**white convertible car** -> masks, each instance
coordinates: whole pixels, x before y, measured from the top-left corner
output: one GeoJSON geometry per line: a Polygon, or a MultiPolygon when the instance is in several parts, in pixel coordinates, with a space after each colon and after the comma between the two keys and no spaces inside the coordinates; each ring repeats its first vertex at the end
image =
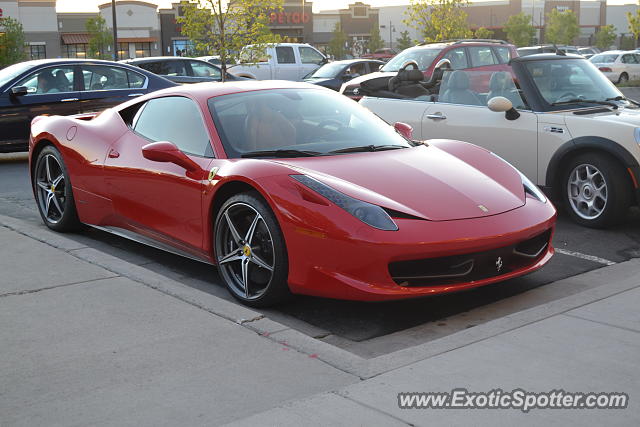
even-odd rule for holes
{"type": "Polygon", "coordinates": [[[380,81],[360,89],[364,98],[359,102],[390,123],[405,122],[414,128],[414,139],[450,138],[471,142],[487,149],[508,161],[544,189],[551,196],[565,205],[569,214],[576,222],[589,227],[606,227],[622,219],[630,205],[637,204],[640,198],[640,109],[635,101],[628,100],[594,65],[584,58],[572,55],[541,54],[511,59],[512,72],[445,71],[440,83],[421,82],[419,76],[407,67],[386,83],[380,81]]]}

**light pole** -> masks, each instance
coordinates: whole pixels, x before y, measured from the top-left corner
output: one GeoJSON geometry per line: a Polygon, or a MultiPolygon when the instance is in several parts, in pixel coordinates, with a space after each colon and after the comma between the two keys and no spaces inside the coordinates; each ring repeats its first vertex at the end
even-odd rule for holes
{"type": "Polygon", "coordinates": [[[114,61],[118,61],[118,51],[117,32],[117,28],[116,9],[115,0],[111,0],[112,10],[112,18],[113,34],[113,38],[114,48],[113,53],[114,61]]]}
{"type": "MultiPolygon", "coordinates": [[[[392,32],[395,32],[395,28],[392,24],[392,22],[390,19],[389,24],[389,37],[390,49],[393,47],[392,32]]],[[[383,25],[380,25],[380,28],[384,28],[387,26],[383,25]]]]}

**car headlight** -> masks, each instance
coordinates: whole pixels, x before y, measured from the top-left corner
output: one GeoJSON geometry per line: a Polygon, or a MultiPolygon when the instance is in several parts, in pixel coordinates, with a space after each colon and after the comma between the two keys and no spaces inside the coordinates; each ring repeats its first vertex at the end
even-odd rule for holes
{"type": "Polygon", "coordinates": [[[351,197],[334,189],[315,179],[306,175],[290,175],[291,177],[335,204],[366,224],[378,229],[388,231],[397,231],[398,227],[384,209],[379,206],[368,203],[351,197]]]}
{"type": "Polygon", "coordinates": [[[640,144],[640,128],[635,128],[634,131],[634,136],[636,143],[640,144]]]}
{"type": "Polygon", "coordinates": [[[521,177],[524,188],[526,194],[528,194],[537,199],[542,203],[546,203],[547,199],[546,197],[540,188],[529,180],[525,175],[518,171],[521,177]]]}
{"type": "Polygon", "coordinates": [[[521,172],[510,163],[500,156],[491,151],[493,155],[509,165],[516,170],[519,174],[521,178],[523,185],[525,193],[537,199],[542,203],[546,203],[547,199],[546,197],[540,188],[532,182],[521,172]]]}

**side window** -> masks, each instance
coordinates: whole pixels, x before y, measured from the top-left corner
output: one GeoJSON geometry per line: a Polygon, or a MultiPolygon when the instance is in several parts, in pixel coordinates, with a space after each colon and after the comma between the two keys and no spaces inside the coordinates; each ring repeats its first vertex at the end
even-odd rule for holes
{"type": "Polygon", "coordinates": [[[175,61],[167,61],[162,63],[162,74],[169,76],[187,76],[187,74],[184,61],[180,60],[175,61]]]}
{"type": "Polygon", "coordinates": [[[191,68],[195,77],[210,77],[216,79],[221,79],[221,73],[219,69],[207,63],[203,63],[195,61],[190,61],[191,68]]]}
{"type": "Polygon", "coordinates": [[[159,62],[147,62],[138,64],[135,65],[147,71],[160,75],[162,74],[162,70],[161,63],[159,62]]]}
{"type": "Polygon", "coordinates": [[[497,65],[497,62],[493,55],[492,50],[490,46],[472,46],[468,48],[471,59],[471,66],[474,67],[497,65]]]}
{"type": "Polygon", "coordinates": [[[295,64],[295,58],[294,54],[293,47],[289,46],[277,46],[276,49],[277,62],[280,64],[295,64]]]}
{"type": "Polygon", "coordinates": [[[204,157],[212,157],[213,155],[207,131],[202,119],[200,109],[195,102],[188,98],[175,96],[152,99],[145,104],[135,121],[133,130],[138,134],[152,141],[168,141],[174,143],[182,152],[204,157]]]}
{"type": "Polygon", "coordinates": [[[345,74],[349,74],[353,77],[361,76],[362,75],[367,74],[366,67],[365,63],[358,63],[351,65],[345,72],[345,74]]]}
{"type": "Polygon", "coordinates": [[[21,81],[14,86],[27,86],[27,95],[37,95],[51,93],[60,93],[73,91],[74,85],[74,72],[73,67],[49,67],[32,74],[21,81]]]}
{"type": "Polygon", "coordinates": [[[84,91],[103,90],[129,89],[129,83],[128,76],[126,70],[118,67],[96,66],[87,65],[82,67],[82,71],[84,79],[84,91]]]}
{"type": "Polygon", "coordinates": [[[509,48],[507,47],[501,46],[497,46],[499,47],[494,47],[495,52],[499,62],[502,64],[507,64],[511,58],[511,52],[509,48]]]}
{"type": "Polygon", "coordinates": [[[627,55],[623,55],[622,60],[623,63],[632,64],[637,64],[636,58],[634,55],[630,54],[625,54],[627,55]]]}
{"type": "Polygon", "coordinates": [[[308,47],[301,46],[299,49],[301,60],[303,64],[319,64],[325,59],[319,52],[312,48],[308,47]]]}
{"type": "Polygon", "coordinates": [[[449,51],[442,57],[445,59],[449,59],[452,65],[452,69],[457,70],[468,68],[468,63],[466,53],[464,48],[460,47],[461,48],[456,48],[449,51]]]}
{"type": "Polygon", "coordinates": [[[128,78],[129,84],[129,88],[143,88],[145,84],[146,78],[146,77],[142,75],[132,71],[127,71],[128,78]]]}

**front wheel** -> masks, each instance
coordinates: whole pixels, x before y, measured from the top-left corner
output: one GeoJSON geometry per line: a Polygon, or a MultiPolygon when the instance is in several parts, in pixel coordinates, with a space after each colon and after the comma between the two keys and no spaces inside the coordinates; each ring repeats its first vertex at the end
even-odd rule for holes
{"type": "Polygon", "coordinates": [[[33,183],[36,200],[39,212],[44,222],[50,229],[61,232],[73,231],[79,229],[81,224],[78,218],[69,175],[59,150],[52,146],[46,146],[38,155],[33,175],[33,183]]]}
{"type": "Polygon", "coordinates": [[[572,159],[567,166],[563,175],[563,199],[566,210],[575,222],[588,227],[597,228],[602,228],[613,225],[622,220],[630,203],[631,190],[623,167],[609,156],[592,153],[585,153],[572,159]]]}
{"type": "Polygon", "coordinates": [[[215,254],[220,274],[231,294],[246,305],[261,307],[275,304],[281,302],[290,296],[287,280],[288,272],[288,257],[283,236],[274,214],[260,196],[254,191],[233,196],[224,203],[217,216],[214,229],[214,240],[215,254]]]}

